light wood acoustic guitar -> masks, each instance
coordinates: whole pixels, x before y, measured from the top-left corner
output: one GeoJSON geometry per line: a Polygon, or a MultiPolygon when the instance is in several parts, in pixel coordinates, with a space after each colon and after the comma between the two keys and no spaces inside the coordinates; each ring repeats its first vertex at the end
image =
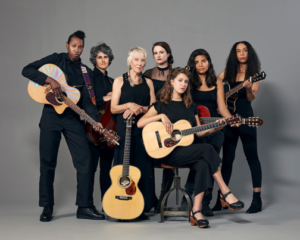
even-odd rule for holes
{"type": "MultiPolygon", "coordinates": [[[[238,95],[236,94],[239,90],[243,88],[243,82],[235,87],[231,89],[230,86],[231,85],[227,82],[224,83],[225,99],[225,103],[230,113],[234,113],[236,111],[236,107],[235,104],[238,99],[238,95]]],[[[266,77],[267,76],[265,72],[264,71],[259,74],[257,74],[254,76],[248,79],[249,81],[253,83],[259,81],[264,80],[266,77]]]]}
{"type": "Polygon", "coordinates": [[[144,208],[144,200],[143,196],[138,187],[138,183],[140,179],[141,175],[140,170],[136,167],[130,165],[130,156],[131,134],[132,125],[133,119],[131,118],[126,120],[126,130],[124,150],[123,165],[118,165],[113,167],[110,172],[110,176],[112,181],[112,185],[110,187],[106,192],[103,198],[103,208],[106,214],[112,218],[121,219],[132,219],[136,218],[141,215],[144,208]]]}
{"type": "MultiPolygon", "coordinates": [[[[214,122],[220,119],[223,119],[220,117],[211,117],[209,109],[207,107],[199,105],[198,107],[199,111],[199,117],[201,124],[205,125],[205,124],[214,122]]],[[[255,127],[262,126],[263,124],[263,119],[262,119],[258,117],[250,117],[248,118],[242,118],[241,122],[240,123],[251,127],[255,127]]]]}
{"type": "Polygon", "coordinates": [[[166,132],[164,124],[161,122],[153,122],[148,124],[143,128],[142,135],[145,148],[149,156],[156,159],[159,159],[164,157],[171,153],[176,147],[181,146],[187,146],[193,143],[195,133],[222,126],[229,125],[241,122],[241,117],[240,115],[225,119],[225,122],[216,122],[208,124],[195,127],[191,127],[191,124],[186,120],[180,120],[173,124],[173,130],[170,135],[166,132]]]}
{"type": "MultiPolygon", "coordinates": [[[[52,90],[50,85],[46,84],[42,86],[32,81],[29,81],[28,88],[28,92],[31,98],[37,102],[44,104],[49,104],[53,106],[55,110],[58,114],[62,114],[68,106],[89,123],[92,126],[96,126],[97,122],[93,120],[90,116],[85,113],[86,112],[76,105],[80,98],[80,94],[79,90],[73,87],[68,86],[65,76],[62,70],[57,66],[53,64],[46,64],[39,68],[39,71],[44,73],[55,80],[60,84],[62,91],[64,95],[60,98],[56,98],[52,90]]],[[[113,145],[119,144],[119,136],[117,136],[113,133],[109,131],[104,127],[99,134],[109,143],[113,145]]]]}

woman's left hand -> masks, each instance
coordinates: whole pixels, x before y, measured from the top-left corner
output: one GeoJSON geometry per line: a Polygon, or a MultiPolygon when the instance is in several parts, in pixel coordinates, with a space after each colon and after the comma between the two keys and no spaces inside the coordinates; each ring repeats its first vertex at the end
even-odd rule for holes
{"type": "Polygon", "coordinates": [[[93,127],[94,130],[98,132],[100,132],[101,129],[103,129],[103,125],[99,122],[97,122],[93,127]]]}
{"type": "MultiPolygon", "coordinates": [[[[217,131],[218,131],[224,128],[226,125],[225,125],[223,126],[221,126],[214,129],[217,131]]],[[[218,120],[215,122],[224,123],[225,121],[225,119],[223,118],[218,120]]]]}
{"type": "Polygon", "coordinates": [[[134,113],[131,109],[127,109],[123,114],[123,118],[126,119],[128,119],[132,117],[134,113]]]}
{"type": "Polygon", "coordinates": [[[247,89],[252,88],[252,83],[248,80],[247,80],[243,83],[243,87],[245,87],[247,89]]]}

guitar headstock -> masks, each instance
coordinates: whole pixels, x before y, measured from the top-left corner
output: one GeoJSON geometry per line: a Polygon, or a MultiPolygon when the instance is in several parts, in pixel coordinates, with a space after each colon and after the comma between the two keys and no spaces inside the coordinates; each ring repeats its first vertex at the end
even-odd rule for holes
{"type": "Polygon", "coordinates": [[[245,118],[244,120],[244,124],[249,126],[251,127],[255,127],[262,126],[263,122],[264,121],[260,118],[256,117],[248,117],[250,118],[245,118]]]}
{"type": "Polygon", "coordinates": [[[226,118],[225,120],[228,126],[229,125],[235,124],[237,123],[241,123],[242,121],[242,117],[239,115],[235,115],[229,118],[226,118]]]}
{"type": "Polygon", "coordinates": [[[134,122],[135,118],[136,117],[132,116],[131,117],[125,120],[126,126],[126,128],[131,128],[133,123],[136,123],[134,122]]]}
{"type": "Polygon", "coordinates": [[[107,141],[107,145],[109,146],[114,145],[112,146],[119,145],[118,140],[119,142],[120,138],[117,134],[117,133],[111,130],[104,129],[102,133],[102,136],[103,134],[105,140],[107,141]]]}
{"type": "Polygon", "coordinates": [[[254,82],[252,83],[263,80],[267,77],[265,76],[267,76],[265,72],[264,71],[260,73],[255,75],[252,77],[251,82],[254,82]]]}

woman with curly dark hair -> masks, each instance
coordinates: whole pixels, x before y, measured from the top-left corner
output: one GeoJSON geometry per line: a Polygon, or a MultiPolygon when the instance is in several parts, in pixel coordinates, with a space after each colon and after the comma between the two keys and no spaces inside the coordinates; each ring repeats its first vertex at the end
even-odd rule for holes
{"type": "MultiPolygon", "coordinates": [[[[195,49],[191,54],[188,61],[187,66],[190,70],[192,76],[191,77],[192,88],[191,91],[193,101],[197,106],[201,106],[205,107],[209,110],[211,117],[219,117],[221,116],[225,118],[232,117],[225,104],[224,95],[224,89],[223,84],[221,80],[217,80],[212,62],[209,54],[206,50],[202,49],[195,49]]],[[[212,145],[219,155],[224,139],[224,135],[223,131],[218,131],[208,136],[198,139],[198,143],[207,143],[212,145]]],[[[205,193],[205,195],[202,203],[202,207],[201,211],[204,216],[214,216],[214,214],[209,206],[210,202],[212,198],[212,189],[208,189],[205,193]]],[[[194,189],[195,171],[190,171],[185,188],[192,196],[194,189]]],[[[183,208],[187,207],[184,198],[182,205],[183,208]]]]}
{"type": "MultiPolygon", "coordinates": [[[[100,43],[90,49],[90,62],[94,65],[93,76],[93,84],[96,100],[96,107],[100,114],[102,106],[107,102],[111,100],[113,79],[108,76],[107,69],[110,65],[114,58],[111,48],[104,43],[100,43]]],[[[100,176],[99,176],[101,195],[102,200],[105,193],[111,184],[111,180],[109,174],[114,156],[114,149],[106,147],[96,147],[90,142],[90,148],[92,155],[93,161],[94,173],[96,172],[98,165],[98,161],[100,166],[100,176]],[[99,158],[101,159],[99,162],[99,158]]]]}
{"type": "MultiPolygon", "coordinates": [[[[260,61],[254,49],[251,44],[245,41],[241,41],[234,44],[230,52],[226,65],[226,69],[219,74],[218,79],[229,83],[231,88],[232,88],[244,81],[243,88],[238,91],[238,99],[236,103],[236,113],[241,115],[244,118],[246,118],[254,116],[251,103],[255,98],[260,86],[259,81],[253,84],[245,80],[254,75],[260,72],[260,61]]],[[[262,210],[261,191],[262,172],[257,150],[257,132],[256,128],[251,128],[245,125],[243,125],[238,128],[232,128],[226,127],[224,128],[225,138],[223,148],[223,154],[222,173],[225,183],[228,184],[231,176],[232,168],[237,144],[240,137],[243,145],[243,149],[251,172],[253,188],[253,198],[250,208],[245,212],[250,213],[256,213],[262,210]]],[[[222,207],[218,198],[214,211],[221,210],[222,207]]]]}
{"type": "MultiPolygon", "coordinates": [[[[172,65],[174,61],[171,49],[168,43],[164,42],[157,42],[153,44],[152,50],[153,56],[157,64],[157,67],[151,69],[145,70],[144,76],[150,78],[153,82],[156,98],[159,99],[162,89],[165,84],[167,77],[169,73],[172,69],[172,65]]],[[[165,194],[169,191],[173,183],[174,173],[172,169],[164,169],[162,178],[161,191],[158,200],[154,192],[153,198],[154,212],[158,213],[160,210],[161,203],[165,194]]],[[[159,164],[155,161],[155,167],[161,168],[159,164]]]]}
{"type": "MultiPolygon", "coordinates": [[[[232,194],[230,192],[223,180],[220,169],[221,160],[217,153],[211,145],[195,143],[188,146],[175,148],[171,154],[160,160],[165,164],[172,166],[189,166],[192,170],[196,171],[195,182],[195,195],[193,207],[190,216],[191,224],[203,228],[208,226],[209,222],[203,218],[200,209],[204,193],[207,189],[212,188],[212,181],[211,174],[219,186],[222,194],[222,198],[232,210],[239,210],[245,205],[232,194]]],[[[171,70],[168,76],[160,97],[160,100],[152,105],[149,110],[137,123],[139,128],[143,128],[148,123],[156,121],[162,121],[168,133],[172,133],[172,124],[182,119],[187,120],[191,123],[192,126],[201,126],[198,115],[198,110],[191,97],[190,90],[189,72],[182,68],[176,68],[171,70]]],[[[223,127],[216,129],[212,129],[196,133],[197,137],[204,137],[221,129],[223,127]]]]}

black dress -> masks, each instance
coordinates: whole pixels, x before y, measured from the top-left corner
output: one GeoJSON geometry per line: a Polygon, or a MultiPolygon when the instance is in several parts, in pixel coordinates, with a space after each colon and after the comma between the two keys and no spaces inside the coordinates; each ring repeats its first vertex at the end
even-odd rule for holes
{"type": "MultiPolygon", "coordinates": [[[[261,188],[262,175],[261,166],[258,156],[257,147],[257,129],[250,127],[246,125],[242,125],[237,128],[231,128],[227,125],[224,129],[225,137],[223,148],[223,155],[222,174],[225,182],[228,186],[232,171],[233,162],[235,158],[235,153],[238,141],[240,137],[242,142],[244,152],[251,172],[253,188],[261,188]]],[[[242,88],[242,89],[238,91],[238,99],[236,102],[236,113],[240,115],[244,118],[246,118],[254,116],[253,111],[251,104],[247,98],[246,88],[242,88]]],[[[231,88],[235,87],[242,82],[229,82],[231,88]]]]}
{"type": "MultiPolygon", "coordinates": [[[[109,174],[114,156],[114,148],[102,147],[97,147],[93,144],[89,142],[90,150],[92,155],[94,174],[97,170],[98,164],[99,161],[100,169],[100,173],[99,177],[101,194],[101,200],[103,197],[108,188],[110,187],[111,183],[110,175],[109,174]]],[[[112,92],[112,87],[113,79],[108,76],[106,71],[105,76],[99,69],[95,67],[93,71],[93,82],[92,80],[93,88],[95,93],[97,109],[98,109],[106,103],[102,98],[110,92],[112,92]]]]}
{"type": "MultiPolygon", "coordinates": [[[[195,182],[195,196],[200,193],[207,190],[212,188],[213,186],[212,174],[216,172],[221,162],[220,158],[212,146],[208,144],[201,144],[195,143],[185,147],[178,147],[173,150],[171,154],[166,157],[161,159],[162,163],[172,166],[188,166],[192,170],[196,171],[195,182]]],[[[153,103],[153,106],[158,113],[159,114],[163,113],[169,118],[172,123],[174,123],[182,119],[188,120],[192,126],[196,126],[196,122],[195,115],[199,114],[197,108],[193,103],[190,108],[186,108],[186,107],[183,101],[170,101],[172,103],[164,105],[160,102],[153,103]]]]}
{"type": "MultiPolygon", "coordinates": [[[[43,111],[40,122],[40,171],[39,194],[39,205],[42,207],[50,207],[54,205],[54,196],[53,185],[57,160],[57,156],[61,138],[61,132],[64,136],[71,154],[74,166],[77,172],[77,192],[76,205],[83,207],[89,207],[93,206],[93,180],[92,159],[87,139],[83,125],[78,115],[68,107],[62,114],[57,114],[52,105],[44,105],[43,111]]],[[[87,114],[91,116],[96,122],[99,122],[96,109],[91,100],[83,77],[80,65],[81,61],[76,62],[72,61],[67,53],[56,53],[29,64],[22,71],[23,76],[41,85],[44,85],[47,75],[38,71],[41,66],[50,63],[57,65],[65,74],[68,85],[75,87],[81,92],[81,98],[77,105],[83,108],[87,114]]],[[[91,80],[93,77],[93,73],[88,67],[87,70],[91,80]]]]}
{"type": "MultiPolygon", "coordinates": [[[[145,150],[142,140],[142,129],[138,128],[135,124],[132,127],[131,140],[130,161],[130,165],[137,167],[141,172],[141,178],[138,184],[139,188],[144,196],[145,206],[144,211],[149,211],[152,207],[152,198],[154,190],[154,172],[153,163],[148,156],[145,150]]],[[[123,85],[121,89],[121,94],[119,104],[124,104],[129,102],[133,102],[139,105],[144,106],[150,106],[150,89],[144,77],[142,79],[142,83],[137,85],[131,86],[129,82],[123,74],[123,85]]],[[[117,115],[117,121],[116,130],[118,134],[121,138],[119,142],[120,144],[119,146],[115,146],[114,159],[114,166],[116,165],[123,164],[123,159],[125,139],[126,127],[123,116],[123,113],[117,115]]],[[[143,114],[139,114],[141,115],[135,116],[135,123],[141,118],[143,114]]]]}

